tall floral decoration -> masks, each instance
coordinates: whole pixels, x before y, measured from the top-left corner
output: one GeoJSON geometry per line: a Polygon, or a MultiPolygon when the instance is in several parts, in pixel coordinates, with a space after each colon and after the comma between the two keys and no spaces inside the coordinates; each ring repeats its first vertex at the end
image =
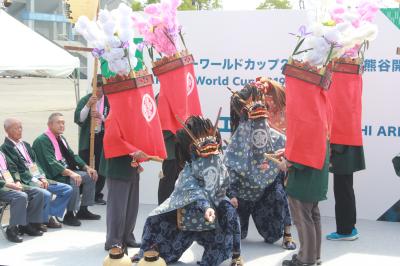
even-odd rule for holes
{"type": "Polygon", "coordinates": [[[365,50],[369,47],[369,42],[374,40],[377,36],[378,30],[377,26],[372,22],[379,10],[376,4],[371,1],[361,1],[355,4],[358,1],[338,0],[330,12],[331,19],[340,27],[343,29],[343,47],[342,54],[337,57],[351,59],[358,58],[363,62],[365,50]]]}
{"type": "Polygon", "coordinates": [[[183,1],[179,0],[163,0],[159,3],[148,5],[144,10],[145,17],[139,14],[134,14],[132,17],[133,22],[138,31],[144,37],[144,44],[149,49],[149,53],[152,60],[154,63],[154,49],[162,58],[175,57],[181,52],[179,40],[185,45],[182,35],[182,27],[177,18],[177,10],[183,1]]]}
{"type": "Polygon", "coordinates": [[[134,25],[131,18],[133,14],[132,9],[125,4],[121,3],[118,8],[111,11],[105,10],[100,10],[97,21],[90,21],[87,17],[83,16],[79,18],[75,26],[75,30],[82,35],[93,49],[92,53],[95,57],[103,59],[107,61],[110,70],[120,76],[124,76],[128,77],[133,75],[133,70],[137,63],[137,59],[135,56],[136,46],[133,42],[134,32],[134,25]]]}
{"type": "Polygon", "coordinates": [[[345,58],[359,58],[362,62],[364,51],[368,47],[369,41],[375,40],[377,33],[377,26],[371,22],[375,16],[378,9],[376,5],[370,1],[353,1],[337,0],[333,6],[320,8],[312,23],[307,27],[303,25],[299,29],[298,33],[293,35],[297,36],[298,40],[296,47],[290,58],[290,62],[301,63],[317,72],[323,72],[332,59],[345,58]],[[321,16],[322,10],[326,13],[321,16]]]}
{"type": "Polygon", "coordinates": [[[193,55],[188,52],[183,38],[182,27],[177,18],[177,11],[182,2],[181,0],[163,0],[159,3],[148,5],[144,10],[144,14],[135,13],[131,18],[137,30],[143,37],[144,41],[142,45],[147,47],[153,66],[152,71],[159,81],[160,87],[160,91],[158,97],[158,106],[162,129],[170,131],[175,134],[182,126],[178,119],[184,120],[193,115],[202,115],[201,108],[197,87],[193,55]]]}

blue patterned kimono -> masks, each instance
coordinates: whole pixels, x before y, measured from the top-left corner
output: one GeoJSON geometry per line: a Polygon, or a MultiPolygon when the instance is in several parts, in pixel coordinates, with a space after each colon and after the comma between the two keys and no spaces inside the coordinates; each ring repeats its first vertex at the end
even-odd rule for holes
{"type": "Polygon", "coordinates": [[[226,149],[224,161],[229,173],[230,179],[230,187],[228,193],[230,198],[236,197],[238,200],[238,210],[241,226],[241,235],[243,240],[247,235],[250,215],[252,216],[258,231],[268,243],[273,243],[283,236],[284,226],[291,224],[291,220],[288,205],[287,196],[284,190],[283,181],[283,176],[278,167],[274,162],[269,162],[269,168],[263,171],[260,167],[265,160],[264,153],[272,153],[285,147],[285,136],[269,127],[266,119],[250,120],[241,119],[238,127],[232,137],[231,142],[226,149]]]}
{"type": "Polygon", "coordinates": [[[178,178],[173,192],[170,197],[154,210],[150,214],[145,223],[142,239],[142,244],[137,258],[141,258],[144,252],[151,249],[156,249],[160,252],[160,256],[168,263],[177,262],[184,252],[196,241],[205,248],[200,265],[205,266],[215,266],[220,264],[225,260],[231,257],[233,252],[240,253],[240,228],[238,215],[226,196],[226,191],[229,185],[229,181],[226,169],[219,155],[214,155],[207,158],[198,158],[190,163],[186,163],[178,178]],[[217,226],[214,230],[198,232],[196,231],[183,231],[177,228],[177,210],[184,207],[195,208],[200,208],[204,213],[207,208],[214,208],[216,215],[217,226]]]}

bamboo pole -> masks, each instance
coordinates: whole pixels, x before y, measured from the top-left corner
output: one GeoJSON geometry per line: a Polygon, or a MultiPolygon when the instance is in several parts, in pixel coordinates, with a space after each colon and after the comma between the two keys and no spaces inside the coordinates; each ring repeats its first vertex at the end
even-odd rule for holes
{"type": "MultiPolygon", "coordinates": [[[[95,169],[95,156],[94,152],[95,138],[95,130],[97,122],[95,118],[91,115],[90,128],[90,139],[89,160],[89,166],[94,169],[95,169]]],[[[98,95],[97,94],[97,74],[99,59],[95,57],[94,58],[94,67],[93,71],[92,88],[92,96],[98,95]]],[[[97,111],[97,103],[90,107],[90,112],[95,111],[97,111]]],[[[100,8],[100,0],[98,2],[96,14],[95,19],[97,19],[100,8]]]]}
{"type": "MultiPolygon", "coordinates": [[[[95,137],[95,130],[97,123],[96,118],[94,118],[91,114],[90,129],[90,139],[89,160],[89,165],[91,168],[95,168],[95,157],[94,153],[95,137]]],[[[97,77],[98,59],[95,57],[92,83],[92,96],[95,96],[97,93],[97,77]]],[[[97,111],[97,107],[96,104],[92,104],[94,105],[90,107],[90,112],[95,111],[97,111]]]]}

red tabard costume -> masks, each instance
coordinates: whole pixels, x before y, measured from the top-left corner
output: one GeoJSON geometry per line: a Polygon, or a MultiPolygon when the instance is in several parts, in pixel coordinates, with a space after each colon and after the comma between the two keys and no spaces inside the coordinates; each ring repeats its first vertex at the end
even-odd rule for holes
{"type": "Polygon", "coordinates": [[[131,89],[120,92],[107,95],[110,105],[110,112],[105,122],[104,151],[106,159],[127,155],[133,152],[140,150],[151,156],[157,156],[161,158],[166,158],[166,152],[161,127],[160,121],[153,93],[152,86],[148,85],[143,87],[131,89]]]}
{"type": "Polygon", "coordinates": [[[333,117],[331,137],[331,144],[340,144],[354,146],[363,146],[361,126],[362,110],[362,74],[350,74],[338,72],[332,72],[332,82],[328,92],[328,96],[332,106],[333,112],[333,117]]]}
{"type": "Polygon", "coordinates": [[[195,74],[193,64],[188,64],[159,75],[158,78],[160,82],[160,91],[158,101],[158,108],[160,116],[161,124],[163,130],[168,130],[175,134],[178,129],[183,128],[176,118],[177,116],[184,121],[191,115],[202,115],[200,103],[198,94],[195,74]]]}
{"type": "Polygon", "coordinates": [[[332,112],[327,93],[320,87],[293,77],[286,76],[286,117],[287,129],[286,133],[287,139],[286,144],[285,155],[289,161],[305,165],[317,169],[322,169],[325,158],[328,137],[330,133],[332,112]]]}

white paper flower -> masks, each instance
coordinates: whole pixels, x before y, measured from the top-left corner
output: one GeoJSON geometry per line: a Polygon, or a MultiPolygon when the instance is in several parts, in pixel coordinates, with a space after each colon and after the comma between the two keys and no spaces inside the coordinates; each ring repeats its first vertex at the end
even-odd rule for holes
{"type": "Polygon", "coordinates": [[[132,13],[132,9],[125,4],[124,3],[120,3],[120,4],[117,9],[122,16],[131,16],[133,12],[132,13]]]}
{"type": "Polygon", "coordinates": [[[107,10],[100,10],[98,17],[99,22],[104,25],[105,24],[111,20],[112,20],[112,18],[111,13],[107,10]]]}
{"type": "Polygon", "coordinates": [[[128,74],[130,70],[128,58],[129,56],[135,63],[132,67],[136,65],[136,61],[134,58],[136,46],[133,44],[134,30],[133,21],[132,19],[133,13],[131,8],[125,4],[120,4],[117,9],[111,10],[113,11],[101,10],[99,13],[97,21],[91,21],[86,17],[80,17],[76,25],[76,31],[81,34],[88,41],[88,46],[102,50],[101,56],[108,62],[110,70],[119,74],[128,74]]]}
{"type": "Polygon", "coordinates": [[[103,30],[105,34],[105,35],[109,36],[113,36],[115,32],[116,28],[116,24],[113,20],[109,20],[107,23],[103,24],[103,30]]]}
{"type": "Polygon", "coordinates": [[[82,16],[80,17],[79,17],[75,25],[75,29],[78,33],[82,34],[87,31],[88,23],[89,25],[90,21],[86,16],[82,16]]]}

